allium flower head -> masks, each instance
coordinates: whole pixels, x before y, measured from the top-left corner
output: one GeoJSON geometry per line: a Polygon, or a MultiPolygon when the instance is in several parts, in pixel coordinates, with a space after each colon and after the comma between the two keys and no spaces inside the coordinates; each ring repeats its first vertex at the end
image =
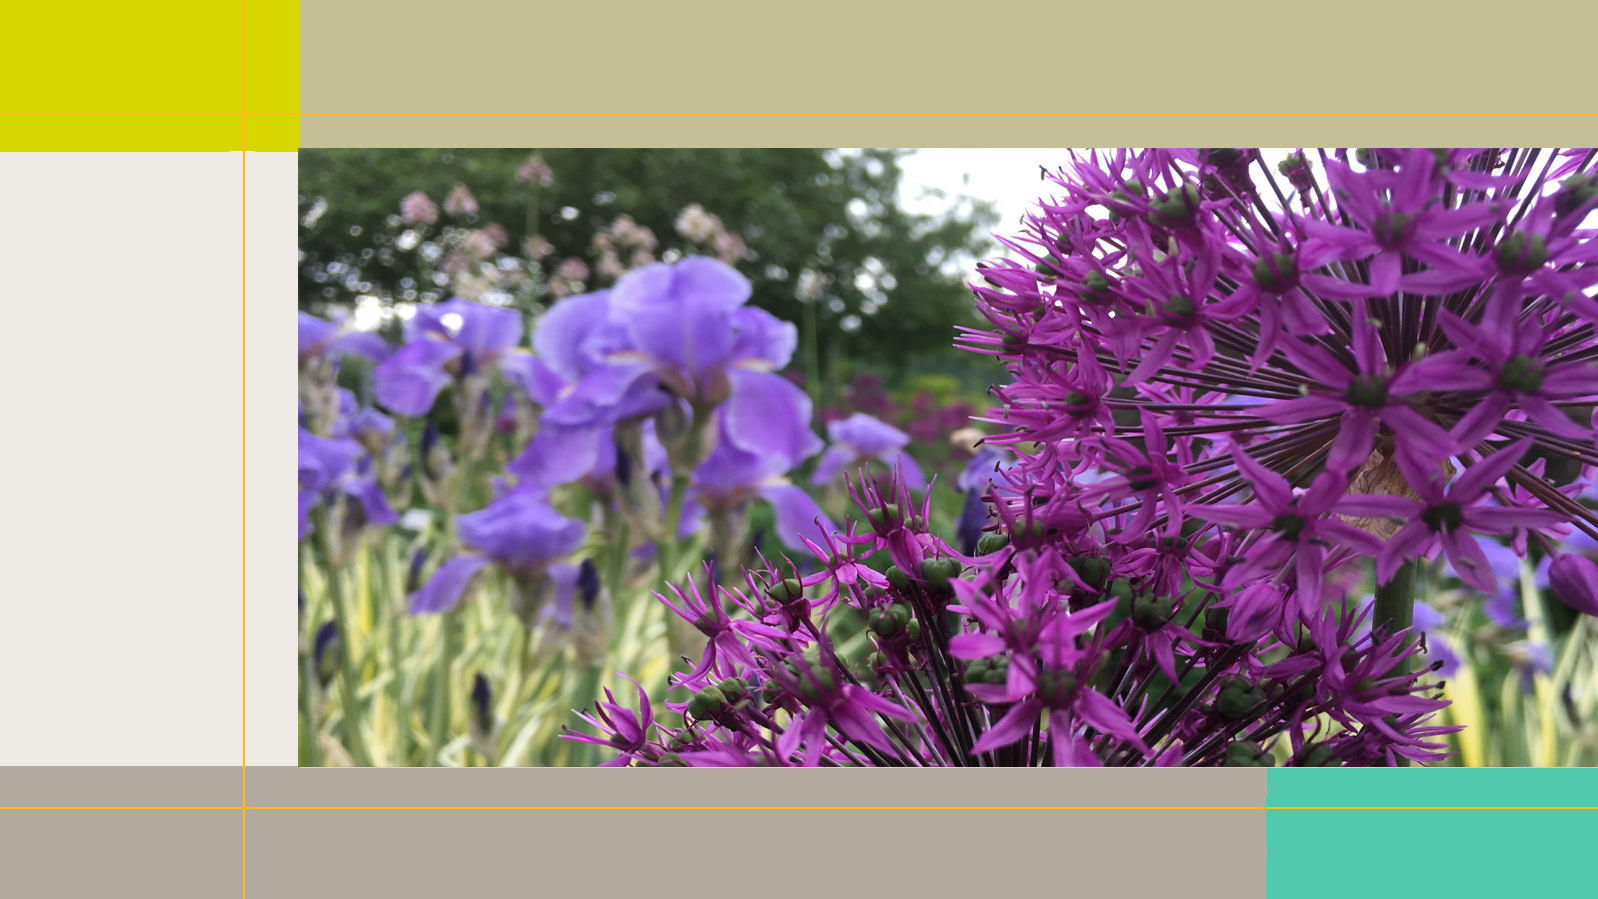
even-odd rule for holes
{"type": "Polygon", "coordinates": [[[423,192],[418,191],[408,194],[401,202],[401,215],[404,222],[409,225],[431,225],[437,222],[439,214],[438,206],[423,192]]]}

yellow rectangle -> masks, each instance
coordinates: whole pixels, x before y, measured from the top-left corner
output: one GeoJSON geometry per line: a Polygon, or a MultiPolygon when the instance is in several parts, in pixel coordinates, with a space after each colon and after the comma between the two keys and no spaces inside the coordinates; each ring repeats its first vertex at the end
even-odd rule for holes
{"type": "Polygon", "coordinates": [[[0,112],[56,113],[241,112],[245,3],[213,0],[169,0],[155,5],[90,0],[65,7],[43,4],[13,4],[6,16],[7,33],[12,37],[0,59],[0,79],[7,87],[0,112]]]}
{"type": "Polygon", "coordinates": [[[14,115],[0,114],[0,151],[21,152],[124,152],[239,151],[243,146],[242,116],[236,115],[14,115]]]}
{"type": "MultiPolygon", "coordinates": [[[[299,113],[300,40],[300,14],[298,0],[250,0],[246,7],[244,95],[246,110],[253,113],[299,113]]],[[[252,139],[251,148],[256,148],[252,139]]]]}

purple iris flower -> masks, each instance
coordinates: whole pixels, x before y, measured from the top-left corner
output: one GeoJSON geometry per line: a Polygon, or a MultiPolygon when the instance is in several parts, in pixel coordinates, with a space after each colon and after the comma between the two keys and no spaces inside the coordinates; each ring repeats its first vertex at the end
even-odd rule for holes
{"type": "Polygon", "coordinates": [[[604,365],[586,373],[545,412],[545,421],[569,426],[590,425],[620,418],[616,407],[626,399],[648,394],[648,385],[661,385],[700,414],[724,404],[725,428],[744,450],[795,455],[812,439],[806,415],[800,415],[805,396],[799,388],[775,373],[790,361],[797,342],[797,329],[760,309],[744,306],[752,291],[748,280],[731,267],[709,258],[693,256],[674,264],[659,263],[629,272],[615,284],[602,311],[598,302],[575,317],[594,319],[586,325],[602,335],[590,347],[602,355],[604,365]],[[615,338],[624,333],[625,344],[615,338]]]}
{"type": "Polygon", "coordinates": [[[407,327],[409,342],[373,370],[373,385],[378,402],[397,413],[413,416],[426,415],[440,392],[454,380],[491,369],[516,348],[522,336],[521,316],[516,310],[499,308],[455,298],[440,304],[420,308],[407,327]]]}
{"type": "Polygon", "coordinates": [[[373,333],[344,330],[342,322],[327,321],[303,312],[298,312],[298,353],[301,366],[314,357],[330,355],[357,355],[374,362],[381,362],[388,356],[388,347],[381,337],[373,333]]]}
{"type": "Polygon", "coordinates": [[[372,478],[358,476],[357,463],[364,451],[360,444],[348,438],[321,438],[302,428],[299,432],[299,540],[303,540],[314,531],[308,517],[310,511],[325,500],[339,494],[352,498],[360,505],[366,523],[375,526],[386,526],[399,520],[380,487],[372,478]]]}
{"type": "Polygon", "coordinates": [[[616,469],[613,427],[617,421],[649,415],[668,405],[670,398],[653,378],[637,378],[624,385],[602,383],[614,373],[607,359],[631,347],[625,328],[611,320],[611,291],[601,291],[563,299],[545,313],[532,337],[535,356],[517,356],[501,365],[507,377],[523,389],[544,410],[537,435],[507,469],[521,479],[548,487],[566,483],[597,472],[616,469]]]}
{"type": "Polygon", "coordinates": [[[478,573],[492,563],[520,582],[532,582],[549,569],[551,563],[575,551],[586,536],[583,522],[563,517],[550,505],[541,490],[519,489],[503,495],[478,512],[457,516],[456,525],[462,544],[475,551],[444,562],[424,586],[408,599],[412,615],[446,612],[453,609],[478,573]]]}
{"type": "Polygon", "coordinates": [[[905,483],[909,489],[918,491],[926,489],[925,477],[914,459],[902,449],[910,442],[908,434],[871,416],[857,412],[846,419],[829,422],[827,428],[832,445],[824,453],[811,478],[812,484],[820,485],[832,480],[848,467],[870,460],[877,460],[891,467],[900,466],[905,483]]]}
{"type": "MultiPolygon", "coordinates": [[[[783,543],[791,549],[804,550],[806,539],[818,545],[824,544],[824,535],[836,531],[834,524],[803,489],[792,484],[784,475],[805,459],[821,449],[821,440],[814,435],[793,454],[748,449],[739,446],[724,417],[719,415],[720,437],[710,455],[694,470],[690,484],[690,498],[703,509],[735,510],[757,495],[771,504],[776,512],[776,531],[783,543]]],[[[809,400],[805,398],[803,411],[806,421],[809,416],[809,400]]]]}
{"type": "Polygon", "coordinates": [[[998,483],[1001,478],[1000,472],[1014,464],[1010,454],[1004,450],[985,446],[980,448],[956,479],[956,487],[965,494],[965,503],[956,525],[956,535],[963,553],[968,556],[974,555],[983,530],[989,521],[989,507],[982,497],[990,486],[998,483]]]}

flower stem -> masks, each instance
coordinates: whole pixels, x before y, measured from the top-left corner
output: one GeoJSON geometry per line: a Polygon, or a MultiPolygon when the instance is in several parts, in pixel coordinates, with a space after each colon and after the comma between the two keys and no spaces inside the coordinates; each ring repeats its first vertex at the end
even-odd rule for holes
{"type": "Polygon", "coordinates": [[[329,564],[327,583],[334,610],[336,625],[340,641],[339,689],[346,745],[356,766],[368,766],[370,762],[361,731],[360,710],[357,698],[358,673],[356,667],[353,623],[339,570],[333,566],[329,527],[320,528],[324,555],[329,564]]]}
{"type": "MultiPolygon", "coordinates": [[[[1415,579],[1418,562],[1403,565],[1389,582],[1377,586],[1373,611],[1372,632],[1378,638],[1412,627],[1414,607],[1415,579]]],[[[1391,677],[1407,673],[1411,659],[1406,657],[1384,676],[1391,677]]],[[[1409,763],[1403,756],[1395,756],[1396,766],[1407,767],[1409,763]]],[[[1414,635],[1408,635],[1403,643],[1406,647],[1412,640],[1414,635]]]]}
{"type": "Polygon", "coordinates": [[[429,722],[429,743],[423,765],[429,767],[437,766],[439,755],[449,730],[449,720],[452,712],[450,674],[453,661],[454,638],[458,625],[458,611],[452,610],[441,615],[439,634],[440,648],[434,682],[433,707],[429,722]]]}
{"type": "MultiPolygon", "coordinates": [[[[1409,628],[1413,625],[1416,563],[1409,563],[1402,566],[1390,581],[1376,588],[1372,622],[1373,633],[1379,637],[1409,628]]],[[[1388,676],[1403,673],[1409,668],[1407,658],[1391,671],[1388,676]]],[[[1412,640],[1412,636],[1405,641],[1406,645],[1412,640]]]]}

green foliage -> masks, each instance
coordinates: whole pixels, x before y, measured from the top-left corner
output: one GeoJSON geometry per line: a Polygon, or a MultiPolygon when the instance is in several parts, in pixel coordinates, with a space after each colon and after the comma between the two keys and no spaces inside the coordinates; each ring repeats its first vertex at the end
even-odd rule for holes
{"type": "Polygon", "coordinates": [[[370,295],[384,302],[445,299],[430,278],[422,243],[403,250],[400,202],[413,191],[423,191],[439,205],[458,184],[469,188],[480,207],[475,215],[442,216],[433,230],[483,228],[495,222],[506,231],[505,255],[520,257],[523,240],[536,234],[553,244],[545,268],[574,257],[595,268],[594,236],[624,214],[651,230],[660,242],[657,255],[691,250],[674,226],[683,209],[698,203],[747,244],[748,254],[736,264],[754,283],[753,303],[803,327],[811,320],[800,297],[801,272],[813,272],[819,295],[812,305],[817,350],[810,374],[819,375],[829,359],[862,358],[899,370],[914,360],[937,359],[958,369],[966,356],[952,348],[955,324],[976,324],[960,264],[989,251],[985,234],[997,219],[990,204],[978,203],[972,216],[937,219],[907,213],[897,205],[902,150],[866,150],[855,154],[822,149],[554,149],[540,152],[554,174],[551,186],[538,188],[517,182],[515,174],[530,152],[510,149],[365,150],[305,150],[300,157],[300,308],[318,312],[370,295]]]}

